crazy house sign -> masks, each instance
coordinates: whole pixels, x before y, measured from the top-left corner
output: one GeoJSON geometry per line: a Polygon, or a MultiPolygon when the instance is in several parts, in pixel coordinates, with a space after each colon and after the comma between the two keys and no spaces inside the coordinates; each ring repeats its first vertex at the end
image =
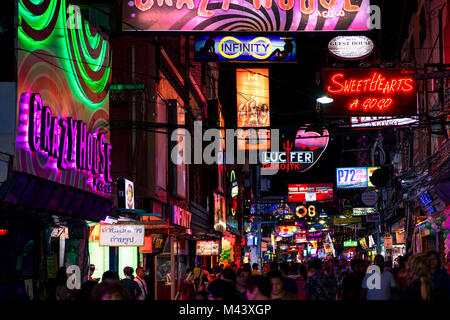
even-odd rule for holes
{"type": "Polygon", "coordinates": [[[76,6],[72,6],[64,0],[54,0],[40,1],[23,0],[18,2],[18,17],[20,22],[18,30],[17,121],[16,150],[14,160],[14,170],[37,176],[43,179],[94,193],[109,198],[111,190],[111,146],[109,142],[109,90],[111,79],[111,48],[107,38],[84,19],[76,6]]]}
{"type": "Polygon", "coordinates": [[[321,133],[305,128],[300,128],[297,132],[294,143],[287,141],[282,144],[283,151],[276,152],[272,151],[264,152],[262,154],[262,165],[263,169],[275,169],[287,171],[295,171],[304,172],[310,169],[320,158],[328,146],[329,136],[327,129],[323,129],[321,133]]]}

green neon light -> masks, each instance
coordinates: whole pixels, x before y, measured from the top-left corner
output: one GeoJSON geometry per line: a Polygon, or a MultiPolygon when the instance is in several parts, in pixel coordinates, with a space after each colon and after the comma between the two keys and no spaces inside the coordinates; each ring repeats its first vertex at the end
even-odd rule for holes
{"type": "Polygon", "coordinates": [[[88,40],[89,43],[92,48],[97,48],[100,42],[101,37],[99,33],[97,33],[94,37],[91,33],[88,21],[85,21],[85,27],[88,40]]]}
{"type": "MultiPolygon", "coordinates": [[[[98,103],[93,103],[87,96],[82,87],[75,68],[76,62],[80,68],[80,73],[89,88],[96,93],[103,91],[107,84],[111,72],[110,57],[109,61],[104,61],[108,48],[108,44],[106,40],[102,39],[100,34],[92,35],[87,21],[86,20],[87,37],[81,36],[82,42],[81,49],[91,69],[97,71],[101,69],[103,63],[107,63],[108,65],[102,78],[98,81],[94,81],[88,77],[80,58],[80,50],[75,42],[74,47],[75,57],[71,56],[68,32],[70,31],[76,40],[76,29],[68,30],[66,18],[66,11],[67,9],[66,0],[61,0],[61,5],[58,12],[55,12],[57,1],[52,0],[48,8],[44,14],[37,16],[30,13],[23,4],[23,0],[19,0],[19,21],[25,20],[34,30],[41,30],[48,26],[54,14],[57,14],[57,20],[54,28],[51,32],[48,38],[38,42],[27,35],[21,27],[18,28],[18,32],[19,48],[24,50],[23,55],[26,56],[39,49],[44,50],[50,54],[55,56],[60,65],[59,68],[63,69],[69,85],[72,89],[72,94],[90,109],[96,109],[102,106],[108,97],[108,93],[103,100],[98,103]],[[89,41],[92,47],[97,48],[101,43],[102,47],[101,53],[97,59],[93,59],[88,53],[84,41],[89,41]]],[[[70,7],[69,17],[73,20],[73,7],[70,7]]],[[[40,4],[44,0],[31,0],[33,4],[40,4]]],[[[50,57],[42,56],[43,61],[50,57]]],[[[77,25],[82,26],[79,20],[77,25]]],[[[82,18],[77,15],[77,19],[82,18]]]]}
{"type": "Polygon", "coordinates": [[[105,58],[107,47],[107,43],[104,39],[102,42],[102,47],[101,52],[98,58],[97,59],[93,59],[91,55],[90,55],[86,46],[86,41],[87,41],[83,36],[83,35],[80,29],[79,35],[80,34],[82,49],[85,58],[87,62],[89,67],[94,71],[96,71],[100,70],[103,65],[103,64],[105,58]]]}
{"type": "MultiPolygon", "coordinates": [[[[77,43],[75,39],[76,39],[76,30],[71,30],[73,41],[72,43],[75,50],[76,58],[78,65],[80,69],[80,73],[88,86],[93,92],[98,93],[102,91],[105,87],[107,83],[109,76],[110,68],[106,67],[107,69],[102,78],[98,81],[92,81],[87,72],[84,65],[81,61],[82,61],[79,48],[77,43]]],[[[86,47],[84,46],[82,33],[81,29],[78,30],[82,45],[82,51],[87,62],[89,63],[89,57],[93,64],[97,61],[91,58],[90,57],[86,47]]],[[[103,64],[106,53],[106,41],[104,41],[101,54],[99,55],[100,63],[103,64]]],[[[81,25],[81,16],[79,15],[77,16],[79,25],[81,25]]]]}
{"type": "MultiPolygon", "coordinates": [[[[41,15],[37,16],[28,11],[24,5],[22,0],[19,0],[19,15],[21,19],[25,19],[28,24],[35,30],[43,30],[50,22],[53,16],[54,10],[55,12],[56,1],[52,1],[47,10],[41,15]]],[[[37,5],[38,3],[34,3],[37,5]]],[[[38,1],[41,2],[43,1],[38,1]]]]}
{"type": "MultiPolygon", "coordinates": [[[[111,71],[110,66],[106,67],[106,71],[103,77],[96,83],[88,77],[83,65],[79,62],[80,72],[82,76],[89,88],[96,87],[98,88],[94,90],[91,90],[97,93],[102,91],[106,85],[111,71]]],[[[77,72],[75,68],[75,63],[79,63],[76,61],[72,61],[70,64],[70,68],[72,71],[71,77],[80,95],[81,100],[87,103],[90,108],[96,108],[104,102],[108,95],[99,103],[94,103],[87,97],[82,88],[78,78],[77,72]]],[[[76,35],[74,34],[74,30],[69,30],[66,25],[65,21],[63,21],[64,25],[64,28],[67,52],[69,52],[70,45],[69,40],[68,32],[72,32],[72,36],[75,40],[76,35]]],[[[76,43],[73,43],[74,49],[76,55],[75,59],[81,62],[79,51],[76,43]]]]}

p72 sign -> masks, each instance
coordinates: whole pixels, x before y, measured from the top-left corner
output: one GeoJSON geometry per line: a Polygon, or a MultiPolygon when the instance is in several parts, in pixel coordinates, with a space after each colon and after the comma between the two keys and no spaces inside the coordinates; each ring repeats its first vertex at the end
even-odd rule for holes
{"type": "Polygon", "coordinates": [[[367,167],[351,167],[349,168],[337,168],[337,188],[364,188],[368,187],[368,174],[367,167]]]}

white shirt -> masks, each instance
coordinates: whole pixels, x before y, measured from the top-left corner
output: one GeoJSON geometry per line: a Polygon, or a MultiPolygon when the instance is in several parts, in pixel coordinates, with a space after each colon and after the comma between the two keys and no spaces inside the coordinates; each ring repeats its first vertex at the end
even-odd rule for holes
{"type": "Polygon", "coordinates": [[[394,278],[391,272],[384,270],[381,275],[381,279],[380,284],[381,284],[380,289],[368,289],[367,284],[368,279],[371,275],[367,273],[363,281],[362,288],[367,289],[367,300],[389,300],[391,297],[391,288],[395,287],[396,283],[394,278]]]}
{"type": "Polygon", "coordinates": [[[140,296],[137,297],[137,300],[145,300],[148,295],[147,285],[145,281],[145,280],[135,277],[134,280],[139,286],[142,292],[140,296]]]}

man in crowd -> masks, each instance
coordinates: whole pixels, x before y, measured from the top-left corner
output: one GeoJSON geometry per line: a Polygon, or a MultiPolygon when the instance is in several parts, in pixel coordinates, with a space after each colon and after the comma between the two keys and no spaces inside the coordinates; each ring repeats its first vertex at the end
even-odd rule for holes
{"type": "Polygon", "coordinates": [[[252,268],[252,276],[254,276],[261,275],[261,274],[258,269],[258,267],[259,267],[257,263],[253,263],[252,268]]]}
{"type": "Polygon", "coordinates": [[[322,261],[319,259],[314,259],[311,263],[312,275],[307,279],[305,287],[306,295],[308,300],[336,300],[337,286],[335,279],[326,275],[322,271],[322,261]]]}
{"type": "Polygon", "coordinates": [[[133,277],[134,269],[131,267],[126,266],[123,271],[125,276],[125,278],[121,280],[123,284],[129,293],[131,297],[132,300],[136,300],[142,293],[142,291],[139,286],[134,280],[134,275],[133,277]]]}
{"type": "Polygon", "coordinates": [[[286,263],[282,263],[280,266],[280,270],[283,276],[283,290],[284,290],[295,295],[297,295],[298,289],[297,284],[295,280],[289,277],[289,265],[286,263]]]}
{"type": "Polygon", "coordinates": [[[441,267],[441,260],[438,252],[434,251],[428,252],[428,257],[430,261],[432,285],[433,289],[438,290],[441,294],[445,295],[450,298],[450,281],[449,276],[446,269],[441,267]]]}
{"type": "Polygon", "coordinates": [[[258,275],[251,277],[251,278],[248,285],[247,295],[247,299],[250,300],[270,300],[271,295],[272,287],[270,280],[266,277],[259,275],[258,275]]]}
{"type": "Polygon", "coordinates": [[[236,294],[239,299],[243,300],[247,300],[247,295],[248,283],[250,279],[250,274],[249,270],[242,268],[240,270],[239,268],[236,278],[236,294]]]}
{"type": "Polygon", "coordinates": [[[363,280],[365,276],[363,268],[363,262],[359,259],[353,259],[350,264],[351,266],[351,271],[349,275],[343,279],[342,288],[342,300],[360,300],[361,295],[361,291],[363,280]]]}
{"type": "Polygon", "coordinates": [[[384,258],[381,254],[374,257],[374,265],[379,267],[380,272],[378,280],[374,273],[366,274],[363,280],[361,295],[362,300],[391,300],[392,291],[397,289],[396,282],[391,272],[384,269],[384,258]]]}
{"type": "Polygon", "coordinates": [[[296,300],[297,296],[293,294],[288,292],[283,289],[283,276],[281,272],[277,270],[273,270],[268,273],[268,278],[270,279],[272,286],[271,294],[271,298],[274,300],[296,300]]]}
{"type": "Polygon", "coordinates": [[[147,300],[148,296],[148,291],[147,284],[145,278],[146,273],[142,267],[138,267],[137,269],[136,267],[136,277],[134,280],[138,285],[142,292],[137,298],[137,300],[147,300]]]}

